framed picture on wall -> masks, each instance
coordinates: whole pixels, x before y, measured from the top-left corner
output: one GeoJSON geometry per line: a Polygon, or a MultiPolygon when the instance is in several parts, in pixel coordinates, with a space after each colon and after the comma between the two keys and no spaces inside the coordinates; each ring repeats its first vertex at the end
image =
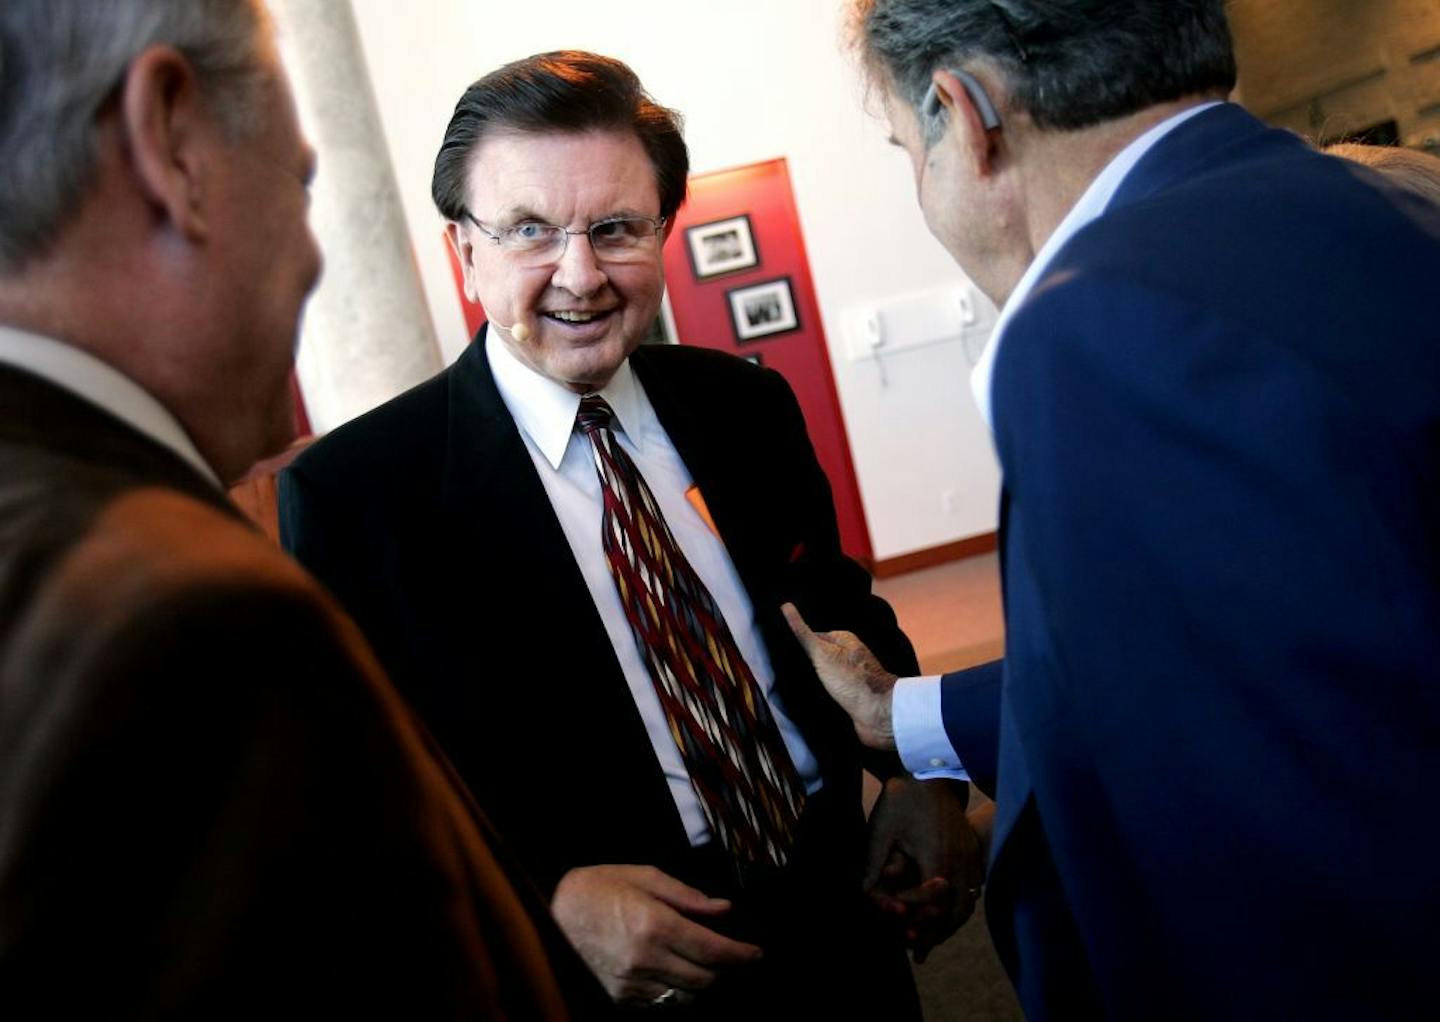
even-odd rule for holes
{"type": "Polygon", "coordinates": [[[748,214],[693,226],[685,230],[688,251],[693,269],[698,281],[758,266],[759,259],[748,214]]]}
{"type": "Polygon", "coordinates": [[[738,342],[747,342],[799,329],[799,324],[789,277],[781,277],[770,281],[729,290],[727,296],[735,336],[738,342]]]}

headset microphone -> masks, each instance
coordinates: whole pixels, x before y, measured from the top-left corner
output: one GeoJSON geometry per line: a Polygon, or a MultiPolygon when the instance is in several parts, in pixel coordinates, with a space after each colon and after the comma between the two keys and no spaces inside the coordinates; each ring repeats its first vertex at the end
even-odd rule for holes
{"type": "Polygon", "coordinates": [[[518,344],[526,344],[533,336],[533,331],[524,321],[518,321],[512,325],[507,326],[492,316],[490,320],[497,328],[506,331],[518,344]]]}

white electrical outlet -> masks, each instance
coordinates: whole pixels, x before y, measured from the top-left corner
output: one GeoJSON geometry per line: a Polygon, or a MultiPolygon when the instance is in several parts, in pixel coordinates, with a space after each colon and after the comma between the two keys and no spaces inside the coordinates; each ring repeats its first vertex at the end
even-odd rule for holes
{"type": "Polygon", "coordinates": [[[958,292],[958,305],[962,326],[970,326],[976,324],[977,316],[971,289],[968,285],[960,288],[958,292]]]}

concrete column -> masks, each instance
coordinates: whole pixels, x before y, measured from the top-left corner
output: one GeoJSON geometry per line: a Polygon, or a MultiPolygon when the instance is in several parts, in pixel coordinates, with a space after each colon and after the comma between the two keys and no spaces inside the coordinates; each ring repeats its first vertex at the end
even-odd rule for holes
{"type": "Polygon", "coordinates": [[[301,388],[315,433],[323,433],[438,372],[443,364],[412,250],[402,205],[349,0],[267,0],[277,27],[282,58],[289,72],[303,127],[318,156],[318,175],[312,190],[311,224],[325,256],[325,275],[306,309],[297,364],[301,388]]]}

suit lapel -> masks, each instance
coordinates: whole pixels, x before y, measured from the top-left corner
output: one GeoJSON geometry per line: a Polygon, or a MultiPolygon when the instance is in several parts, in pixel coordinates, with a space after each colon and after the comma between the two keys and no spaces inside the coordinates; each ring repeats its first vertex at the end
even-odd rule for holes
{"type": "Polygon", "coordinates": [[[484,355],[483,334],[459,358],[449,374],[447,437],[440,498],[443,507],[456,518],[461,535],[479,527],[502,544],[506,536],[523,537],[536,572],[561,573],[568,567],[580,582],[565,538],[516,426],[500,396],[484,355]]]}
{"type": "Polygon", "coordinates": [[[484,353],[483,331],[449,371],[447,437],[440,496],[454,572],[480,586],[503,584],[506,591],[490,598],[499,620],[463,621],[470,631],[493,635],[493,641],[525,647],[512,661],[525,664],[525,677],[498,679],[501,684],[532,686],[518,704],[534,711],[550,731],[549,739],[584,764],[590,749],[603,761],[608,783],[636,805],[633,827],[645,826],[655,836],[651,847],[689,848],[685,832],[605,627],[519,430],[502,399],[484,353]]]}
{"type": "Polygon", "coordinates": [[[440,500],[449,521],[447,535],[472,538],[458,545],[474,559],[480,578],[502,578],[546,598],[532,610],[536,621],[552,620],[592,656],[602,651],[607,673],[620,673],[601,621],[565,535],[517,427],[501,397],[484,354],[483,332],[454,365],[449,377],[447,441],[440,500]]]}

